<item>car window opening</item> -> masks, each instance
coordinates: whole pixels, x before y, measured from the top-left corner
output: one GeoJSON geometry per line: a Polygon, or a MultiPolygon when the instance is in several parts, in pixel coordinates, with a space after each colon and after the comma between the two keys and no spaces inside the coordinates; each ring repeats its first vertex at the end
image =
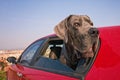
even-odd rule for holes
{"type": "Polygon", "coordinates": [[[64,46],[64,44],[63,40],[51,40],[47,42],[47,46],[44,50],[40,58],[38,59],[37,60],[35,64],[34,65],[39,67],[43,67],[46,68],[60,71],[73,72],[74,71],[75,72],[79,72],[77,73],[81,72],[79,73],[86,71],[89,65],[90,63],[91,65],[91,62],[92,58],[81,58],[79,61],[77,66],[75,70],[74,70],[68,66],[64,64],[61,62],[60,61],[60,57],[62,52],[64,52],[64,48],[63,50],[64,46]]]}

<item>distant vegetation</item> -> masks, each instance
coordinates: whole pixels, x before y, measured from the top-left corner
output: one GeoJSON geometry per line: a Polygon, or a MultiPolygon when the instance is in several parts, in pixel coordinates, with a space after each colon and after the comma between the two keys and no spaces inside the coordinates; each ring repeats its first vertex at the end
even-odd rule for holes
{"type": "Polygon", "coordinates": [[[0,71],[0,80],[6,80],[6,72],[4,71],[0,71]]]}
{"type": "Polygon", "coordinates": [[[23,51],[24,50],[0,50],[0,80],[6,80],[6,73],[9,67],[8,64],[9,66],[9,64],[6,59],[7,59],[7,57],[13,56],[17,58],[20,56],[23,51]]]}
{"type": "Polygon", "coordinates": [[[0,63],[0,80],[6,80],[6,72],[5,67],[7,67],[7,65],[6,60],[2,57],[1,56],[0,63]]]}

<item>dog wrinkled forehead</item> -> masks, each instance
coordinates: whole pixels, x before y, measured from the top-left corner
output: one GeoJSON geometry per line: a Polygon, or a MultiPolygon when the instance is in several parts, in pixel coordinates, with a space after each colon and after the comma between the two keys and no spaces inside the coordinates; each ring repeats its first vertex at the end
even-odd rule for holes
{"type": "Polygon", "coordinates": [[[89,16],[85,15],[73,15],[75,16],[71,16],[69,20],[69,24],[70,22],[73,27],[74,24],[78,25],[76,24],[79,23],[79,26],[85,25],[82,23],[87,23],[91,25],[92,26],[93,26],[93,22],[91,20],[89,16]]]}
{"type": "Polygon", "coordinates": [[[89,21],[90,18],[86,15],[70,15],[69,18],[70,16],[69,20],[71,18],[70,22],[71,21],[77,20],[88,19],[89,21]]]}

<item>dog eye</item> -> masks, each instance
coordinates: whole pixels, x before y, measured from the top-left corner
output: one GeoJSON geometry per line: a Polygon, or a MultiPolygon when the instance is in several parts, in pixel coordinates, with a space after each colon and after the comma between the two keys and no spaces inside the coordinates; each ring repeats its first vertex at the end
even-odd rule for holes
{"type": "Polygon", "coordinates": [[[80,23],[74,23],[75,28],[76,27],[79,27],[80,25],[80,23]]]}

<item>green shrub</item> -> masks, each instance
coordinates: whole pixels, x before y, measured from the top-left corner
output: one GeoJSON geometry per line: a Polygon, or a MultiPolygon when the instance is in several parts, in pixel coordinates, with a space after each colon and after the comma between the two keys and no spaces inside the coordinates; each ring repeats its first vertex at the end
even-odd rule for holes
{"type": "Polygon", "coordinates": [[[6,72],[4,71],[0,71],[0,80],[6,80],[6,72]]]}

